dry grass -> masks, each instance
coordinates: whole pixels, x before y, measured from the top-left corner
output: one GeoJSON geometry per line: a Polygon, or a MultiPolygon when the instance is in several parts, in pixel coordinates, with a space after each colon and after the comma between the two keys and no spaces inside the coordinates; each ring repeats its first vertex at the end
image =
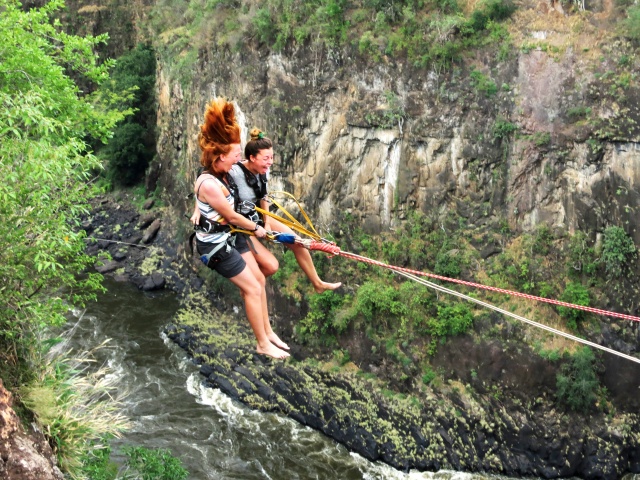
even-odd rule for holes
{"type": "Polygon", "coordinates": [[[97,350],[107,348],[105,342],[93,350],[72,356],[64,343],[49,352],[43,363],[45,367],[34,382],[20,391],[23,402],[34,414],[39,425],[51,441],[61,467],[71,478],[83,478],[79,472],[82,465],[82,458],[87,448],[101,448],[93,443],[109,437],[118,437],[122,431],[128,428],[128,420],[119,412],[121,399],[127,395],[115,385],[119,379],[105,366],[96,369],[94,357],[97,350]]]}
{"type": "Polygon", "coordinates": [[[612,40],[615,34],[615,29],[613,25],[608,28],[599,28],[596,24],[600,22],[605,23],[614,22],[613,13],[597,14],[588,11],[573,13],[566,15],[554,10],[545,12],[538,8],[517,9],[508,25],[508,29],[514,44],[518,49],[526,46],[543,49],[554,55],[561,55],[569,49],[582,58],[592,61],[598,59],[602,53],[601,47],[612,40]],[[539,39],[533,38],[536,32],[544,33],[545,38],[539,39]]]}

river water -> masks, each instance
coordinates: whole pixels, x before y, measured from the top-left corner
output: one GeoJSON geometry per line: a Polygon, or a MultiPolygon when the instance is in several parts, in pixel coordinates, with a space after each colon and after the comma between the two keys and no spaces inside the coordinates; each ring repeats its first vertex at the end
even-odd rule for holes
{"type": "Polygon", "coordinates": [[[104,284],[108,292],[102,295],[81,314],[77,312],[72,320],[76,327],[70,341],[72,349],[90,350],[109,337],[109,347],[95,353],[99,361],[107,364],[117,378],[118,391],[128,393],[123,401],[124,414],[131,420],[131,427],[114,445],[115,461],[124,461],[118,454],[118,446],[132,444],[150,448],[165,448],[182,461],[194,480],[260,479],[341,480],[360,479],[375,480],[458,479],[473,480],[495,477],[446,471],[436,473],[418,472],[403,473],[381,463],[370,462],[323,435],[284,416],[250,410],[215,389],[202,387],[198,367],[190,361],[184,352],[161,333],[162,327],[170,322],[178,307],[178,301],[173,293],[142,293],[130,284],[116,282],[107,278],[104,284]]]}

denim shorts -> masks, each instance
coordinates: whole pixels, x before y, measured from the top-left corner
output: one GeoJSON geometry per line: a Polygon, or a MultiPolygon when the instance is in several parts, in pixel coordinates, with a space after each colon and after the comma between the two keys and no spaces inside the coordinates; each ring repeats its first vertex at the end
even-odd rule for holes
{"type": "MultiPolygon", "coordinates": [[[[216,252],[209,260],[207,266],[226,278],[231,278],[241,273],[246,268],[246,263],[241,254],[250,250],[243,235],[236,235],[236,242],[234,247],[227,248],[223,247],[216,252]]],[[[203,242],[196,239],[196,245],[199,255],[205,255],[218,246],[218,244],[203,242]]]]}

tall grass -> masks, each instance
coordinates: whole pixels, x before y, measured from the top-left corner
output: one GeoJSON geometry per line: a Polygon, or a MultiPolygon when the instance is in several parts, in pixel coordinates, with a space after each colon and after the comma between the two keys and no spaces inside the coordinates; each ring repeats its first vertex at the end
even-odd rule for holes
{"type": "Polygon", "coordinates": [[[32,411],[39,426],[49,439],[61,469],[74,479],[85,478],[81,470],[83,457],[88,449],[100,449],[109,447],[102,440],[119,436],[128,425],[128,421],[120,411],[121,401],[125,393],[116,389],[117,376],[113,375],[110,367],[96,365],[95,355],[98,350],[108,348],[108,340],[91,350],[74,354],[69,347],[68,341],[73,329],[65,334],[66,339],[49,340],[41,342],[45,347],[40,370],[36,372],[36,377],[28,384],[22,387],[19,392],[24,405],[32,411]]]}

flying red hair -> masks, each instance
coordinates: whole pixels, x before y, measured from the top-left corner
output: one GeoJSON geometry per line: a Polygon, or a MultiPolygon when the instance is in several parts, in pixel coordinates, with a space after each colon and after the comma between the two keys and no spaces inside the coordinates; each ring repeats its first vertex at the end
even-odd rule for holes
{"type": "Polygon", "coordinates": [[[207,106],[204,116],[204,122],[200,127],[199,144],[202,151],[201,160],[201,165],[208,171],[213,171],[213,164],[217,161],[221,154],[227,154],[230,150],[232,144],[241,144],[240,127],[235,118],[235,109],[233,103],[226,101],[223,97],[218,97],[210,102],[207,106]]]}

